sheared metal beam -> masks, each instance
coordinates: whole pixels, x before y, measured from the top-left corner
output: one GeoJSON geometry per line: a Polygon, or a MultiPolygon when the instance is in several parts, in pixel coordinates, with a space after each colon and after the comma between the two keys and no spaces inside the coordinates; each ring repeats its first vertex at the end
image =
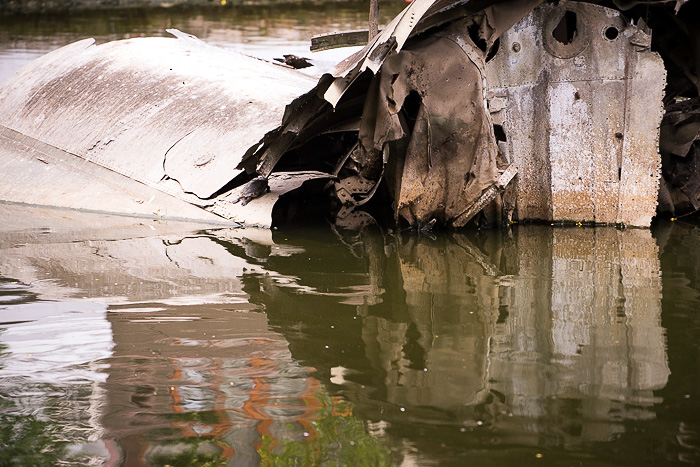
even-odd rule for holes
{"type": "Polygon", "coordinates": [[[504,171],[500,173],[496,184],[486,189],[478,199],[462,214],[454,222],[463,225],[464,225],[480,212],[500,193],[508,186],[517,174],[517,169],[514,164],[510,164],[504,171]]]}
{"type": "Polygon", "coordinates": [[[353,30],[319,35],[311,37],[311,42],[310,51],[315,52],[337,48],[360,46],[366,45],[369,39],[369,30],[353,30]]]}

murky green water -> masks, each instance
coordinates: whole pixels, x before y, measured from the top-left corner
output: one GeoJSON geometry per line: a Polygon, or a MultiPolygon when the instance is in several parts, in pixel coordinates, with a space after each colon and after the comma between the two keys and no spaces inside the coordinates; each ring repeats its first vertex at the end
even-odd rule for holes
{"type": "Polygon", "coordinates": [[[429,236],[394,235],[379,231],[341,232],[325,229],[292,232],[215,229],[200,226],[0,205],[0,465],[319,465],[667,465],[700,463],[700,385],[698,359],[700,330],[699,227],[677,223],[656,226],[652,231],[524,226],[510,230],[429,236]]]}
{"type": "MultiPolygon", "coordinates": [[[[238,230],[0,205],[0,465],[468,465],[521,466],[680,465],[700,462],[700,228],[682,223],[656,225],[652,231],[521,226],[511,230],[415,237],[378,231],[340,232],[322,227],[301,231],[238,230]]],[[[364,26],[364,5],[145,10],[0,19],[0,79],[7,79],[21,63],[77,39],[93,35],[99,42],[141,35],[164,35],[164,28],[175,27],[222,46],[270,58],[288,52],[306,55],[310,35],[364,26]]],[[[403,6],[400,2],[383,8],[387,18],[403,6]]]]}

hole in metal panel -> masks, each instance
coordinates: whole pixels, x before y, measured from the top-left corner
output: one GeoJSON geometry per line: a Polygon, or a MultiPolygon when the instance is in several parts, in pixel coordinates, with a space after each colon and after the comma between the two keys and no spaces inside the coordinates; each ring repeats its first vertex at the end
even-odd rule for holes
{"type": "Polygon", "coordinates": [[[507,137],[505,132],[503,126],[498,124],[493,124],[494,132],[497,141],[503,141],[503,142],[507,141],[507,137]]]}
{"type": "Polygon", "coordinates": [[[616,27],[612,26],[605,28],[604,34],[605,38],[609,40],[614,40],[618,37],[619,33],[619,31],[616,27]]]}
{"type": "Polygon", "coordinates": [[[567,45],[571,44],[576,36],[577,30],[577,15],[573,11],[567,10],[556,27],[553,29],[552,34],[553,38],[562,44],[567,45]]]}
{"type": "Polygon", "coordinates": [[[480,30],[480,25],[474,22],[468,26],[467,30],[470,38],[473,42],[482,52],[486,52],[487,45],[487,41],[481,37],[480,30]]]}

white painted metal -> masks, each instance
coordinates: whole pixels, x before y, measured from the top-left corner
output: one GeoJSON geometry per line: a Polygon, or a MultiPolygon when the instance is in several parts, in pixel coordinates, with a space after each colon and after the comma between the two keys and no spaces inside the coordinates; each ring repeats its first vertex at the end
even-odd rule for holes
{"type": "MultiPolygon", "coordinates": [[[[123,200],[141,197],[133,187],[135,180],[194,205],[205,207],[215,203],[210,198],[240,172],[236,167],[249,149],[255,149],[263,137],[280,125],[287,104],[316,85],[316,80],[289,68],[211,46],[178,31],[171,31],[178,38],[140,38],[97,45],[89,38],[48,54],[27,66],[0,87],[0,147],[5,167],[14,171],[1,174],[0,200],[140,215],[163,211],[164,207],[150,206],[146,209],[123,200]],[[27,164],[38,148],[57,156],[48,164],[27,164]],[[109,196],[98,195],[95,186],[108,180],[112,189],[109,196]],[[45,177],[47,169],[53,171],[53,177],[45,177]]],[[[192,217],[195,207],[185,206],[177,217],[192,217]]],[[[203,211],[198,217],[217,218],[203,211]]],[[[174,199],[166,205],[179,204],[174,199]]]]}

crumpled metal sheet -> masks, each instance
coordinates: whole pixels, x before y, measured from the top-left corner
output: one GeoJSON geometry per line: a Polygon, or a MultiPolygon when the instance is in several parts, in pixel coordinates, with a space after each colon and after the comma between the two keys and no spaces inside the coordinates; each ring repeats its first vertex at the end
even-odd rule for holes
{"type": "Polygon", "coordinates": [[[676,213],[677,211],[684,214],[691,210],[696,211],[700,210],[700,144],[695,143],[690,149],[684,158],[673,158],[668,167],[668,174],[669,184],[672,190],[672,197],[673,204],[671,212],[676,213]],[[685,205],[690,202],[690,206],[685,205]]]}
{"type": "Polygon", "coordinates": [[[279,132],[283,136],[256,155],[258,173],[269,175],[288,147],[300,140],[310,122],[318,121],[335,110],[344,112],[342,98],[364,72],[369,69],[375,76],[366,93],[359,131],[359,145],[350,156],[346,165],[335,170],[340,180],[334,185],[339,199],[343,204],[361,204],[373,195],[382,178],[387,179],[396,215],[416,227],[437,221],[444,225],[463,226],[469,219],[463,216],[488,188],[496,185],[498,177],[496,158],[498,150],[484,96],[484,59],[489,48],[503,32],[538,4],[541,0],[519,0],[503,5],[493,5],[482,11],[483,5],[465,1],[416,0],[399,15],[364,49],[340,64],[320,80],[315,92],[299,103],[301,111],[290,115],[279,132]],[[478,13],[476,25],[486,43],[486,50],[481,50],[471,41],[467,27],[476,23],[474,19],[460,22],[446,31],[411,43],[409,39],[419,32],[478,13]],[[407,100],[414,100],[419,99],[417,114],[407,117],[407,100]],[[318,99],[322,94],[326,102],[318,99]]]}
{"type": "Polygon", "coordinates": [[[387,155],[387,170],[382,170],[388,181],[395,201],[397,214],[411,225],[421,226],[435,219],[442,224],[459,223],[460,215],[467,211],[485,189],[494,184],[497,177],[496,157],[497,149],[489,114],[483,101],[483,58],[471,41],[459,41],[458,36],[446,33],[438,37],[429,38],[390,56],[384,63],[378,76],[377,96],[369,96],[363,115],[359,138],[363,151],[357,158],[364,176],[376,179],[372,167],[382,166],[384,145],[403,140],[404,151],[387,155]],[[415,122],[411,129],[402,110],[412,94],[419,100],[415,122]]]}
{"type": "Polygon", "coordinates": [[[694,143],[700,139],[700,101],[695,103],[696,108],[691,110],[673,111],[667,111],[664,117],[661,127],[661,136],[660,149],[662,153],[672,154],[681,157],[685,157],[688,153],[694,143]]]}
{"type": "Polygon", "coordinates": [[[32,63],[0,88],[0,124],[6,127],[192,203],[202,205],[241,171],[237,166],[246,153],[255,149],[266,134],[278,127],[287,105],[315,85],[316,80],[286,67],[208,45],[194,37],[172,30],[178,38],[140,38],[95,45],[93,40],[84,40],[48,54],[32,63]]]}
{"type": "Polygon", "coordinates": [[[650,32],[627,23],[618,11],[581,2],[568,2],[561,5],[546,4],[539,7],[501,36],[499,51],[486,67],[489,103],[493,113],[494,123],[502,125],[507,140],[503,146],[518,168],[516,220],[537,219],[553,221],[596,222],[648,227],[656,210],[661,162],[658,149],[659,127],[663,113],[663,99],[666,73],[661,57],[650,50],[650,32]],[[568,10],[576,16],[576,29],[570,42],[557,40],[552,33],[568,10]]]}
{"type": "Polygon", "coordinates": [[[399,53],[410,37],[437,26],[483,11],[485,19],[482,35],[486,38],[490,46],[497,37],[544,0],[516,0],[508,2],[495,2],[490,6],[471,0],[413,0],[411,4],[398,15],[362,50],[337,65],[328,73],[335,78],[324,92],[324,99],[335,106],[343,95],[365,70],[370,70],[375,75],[391,52],[399,53]]]}

